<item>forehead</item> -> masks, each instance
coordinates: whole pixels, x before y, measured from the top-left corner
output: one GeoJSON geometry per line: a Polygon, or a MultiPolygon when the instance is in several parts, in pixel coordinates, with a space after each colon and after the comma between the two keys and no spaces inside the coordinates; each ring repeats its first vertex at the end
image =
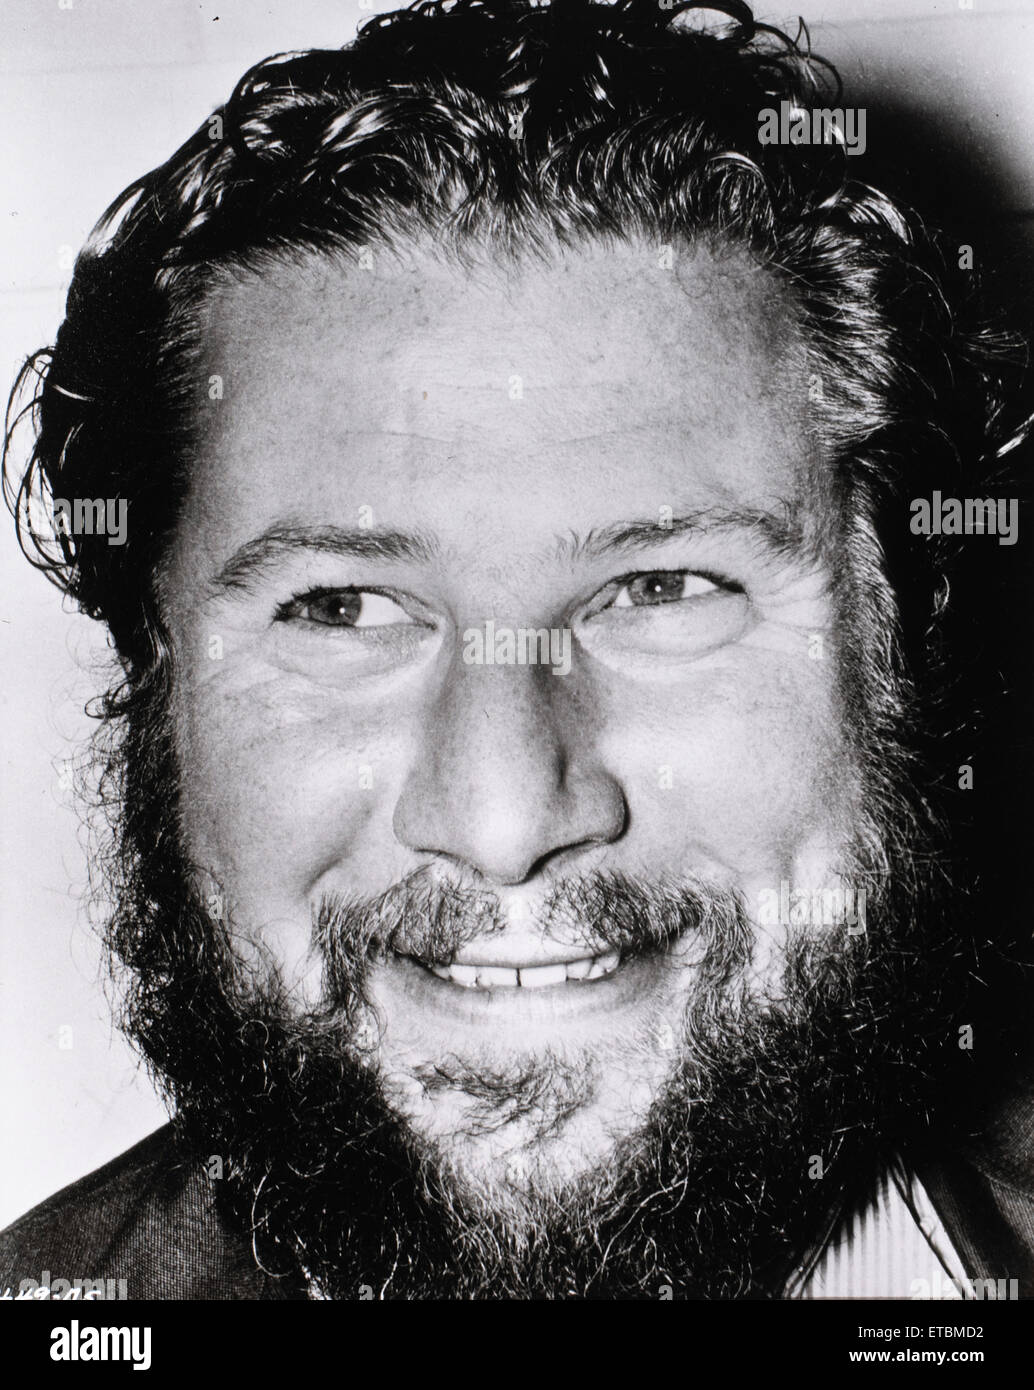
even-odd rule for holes
{"type": "Polygon", "coordinates": [[[552,515],[556,530],[589,528],[666,505],[677,508],[746,505],[775,511],[800,495],[813,451],[807,421],[807,380],[790,300],[773,276],[741,257],[714,258],[701,248],[669,249],[642,243],[584,248],[514,267],[483,259],[463,267],[416,249],[400,259],[378,251],[366,267],[316,257],[225,283],[209,302],[203,331],[208,371],[223,378],[223,396],[207,414],[193,490],[223,517],[226,546],[246,538],[240,528],[282,518],[348,522],[362,503],[387,522],[467,523],[480,498],[502,533],[532,512],[552,515]]]}

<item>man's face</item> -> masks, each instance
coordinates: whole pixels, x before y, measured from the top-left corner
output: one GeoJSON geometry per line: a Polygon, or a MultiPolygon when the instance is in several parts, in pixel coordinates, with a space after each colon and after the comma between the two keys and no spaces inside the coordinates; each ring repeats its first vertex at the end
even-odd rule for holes
{"type": "Polygon", "coordinates": [[[416,251],[402,261],[376,254],[372,270],[318,261],[227,284],[209,305],[204,376],[222,377],[223,399],[211,401],[163,594],[177,663],[173,713],[184,841],[203,896],[219,895],[240,948],[280,976],[299,1018],[326,1005],[326,955],[313,924],[405,884],[458,905],[462,925],[444,940],[410,916],[393,949],[364,951],[362,1040],[397,1114],[475,1192],[577,1180],[641,1124],[693,1042],[683,1027],[702,959],[700,935],[688,930],[615,958],[604,923],[581,920],[578,886],[623,880],[665,890],[700,881],[739,899],[752,932],[742,984],[755,1000],[779,1000],[788,927],[760,910],[781,888],[833,890],[849,871],[859,792],[840,710],[830,577],[816,544],[829,502],[812,487],[818,460],[806,425],[807,380],[787,298],[764,271],[686,251],[662,269],[654,247],[572,251],[551,264],[464,272],[416,251]],[[570,1080],[485,1119],[488,1081],[551,1066],[570,1080]],[[509,659],[503,629],[551,631],[553,661],[509,659]],[[490,904],[481,932],[472,906],[490,904]]]}

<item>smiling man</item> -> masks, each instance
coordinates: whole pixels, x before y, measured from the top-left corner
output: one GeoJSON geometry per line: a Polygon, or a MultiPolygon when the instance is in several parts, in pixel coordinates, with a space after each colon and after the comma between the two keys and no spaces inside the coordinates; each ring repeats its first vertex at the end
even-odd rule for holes
{"type": "Polygon", "coordinates": [[[274,58],[249,73],[220,114],[113,207],[79,261],[61,334],[38,378],[36,446],[16,506],[21,526],[71,595],[110,627],[125,673],[108,700],[100,761],[119,801],[108,946],[127,974],[126,1025],[174,1107],[173,1126],[21,1220],[5,1237],[10,1276],[73,1266],[127,1279],[135,1298],[765,1297],[818,1292],[848,1264],[869,1280],[883,1240],[894,1251],[883,1286],[845,1290],[904,1296],[932,1264],[985,1280],[1028,1273],[1022,1211],[997,1245],[960,1205],[958,1176],[927,1160],[937,1088],[967,1086],[977,947],[945,784],[977,727],[948,713],[944,578],[962,543],[911,535],[909,500],[940,479],[977,484],[1016,428],[995,400],[1008,360],[1003,342],[945,309],[946,282],[922,230],[885,196],[849,179],[842,147],[759,142],[759,112],[814,97],[824,70],[733,2],[723,29],[645,3],[557,4],[463,4],[374,20],[349,50],[274,58]],[[128,501],[125,544],[52,525],[54,497],[128,501]]]}

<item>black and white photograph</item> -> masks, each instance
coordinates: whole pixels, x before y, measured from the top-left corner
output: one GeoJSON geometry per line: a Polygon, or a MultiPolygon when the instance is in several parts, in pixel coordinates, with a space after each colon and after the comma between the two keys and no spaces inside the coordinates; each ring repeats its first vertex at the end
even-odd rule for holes
{"type": "Polygon", "coordinates": [[[48,1304],[45,1360],[161,1363],[142,1304],[169,1302],[681,1302],[699,1305],[661,1320],[706,1337],[704,1304],[852,1304],[830,1363],[991,1361],[980,1323],[1034,1297],[1034,1010],[1031,437],[1034,432],[1034,0],[822,0],[810,9],[741,0],[388,0],[5,0],[4,489],[0,1297],[48,1304]]]}

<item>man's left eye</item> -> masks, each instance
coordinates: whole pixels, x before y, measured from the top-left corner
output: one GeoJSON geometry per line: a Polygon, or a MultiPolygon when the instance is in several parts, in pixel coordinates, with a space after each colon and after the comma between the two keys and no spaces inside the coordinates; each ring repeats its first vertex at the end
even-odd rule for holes
{"type": "Polygon", "coordinates": [[[611,604],[612,608],[633,608],[663,605],[720,591],[718,585],[701,575],[686,571],[659,571],[638,574],[624,584],[611,604]]]}
{"type": "Polygon", "coordinates": [[[297,618],[322,626],[353,629],[379,627],[401,624],[411,624],[413,620],[400,604],[383,593],[353,589],[327,591],[318,591],[297,597],[281,609],[278,616],[282,618],[297,618]]]}

